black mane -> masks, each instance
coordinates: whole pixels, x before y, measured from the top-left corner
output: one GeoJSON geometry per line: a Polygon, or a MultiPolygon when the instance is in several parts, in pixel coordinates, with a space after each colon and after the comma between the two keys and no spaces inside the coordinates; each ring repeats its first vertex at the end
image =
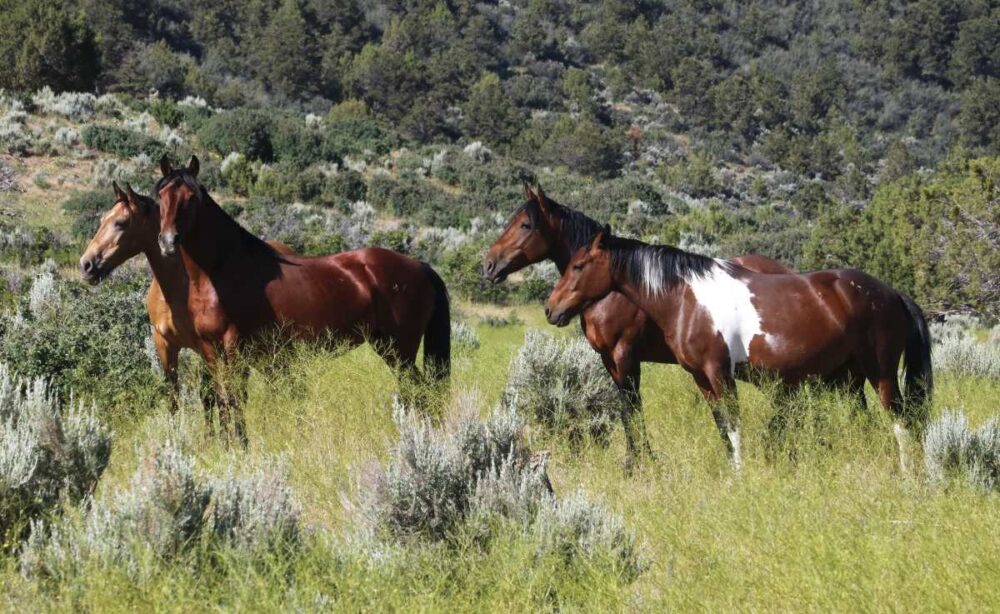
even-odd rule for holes
{"type": "Polygon", "coordinates": [[[251,254],[259,254],[284,260],[271,245],[245,228],[222,208],[209,194],[206,188],[192,175],[182,168],[178,168],[161,178],[154,186],[154,193],[157,199],[161,190],[175,180],[182,180],[191,188],[199,194],[202,205],[212,210],[228,224],[235,228],[240,241],[251,254]]]}
{"type": "MultiPolygon", "coordinates": [[[[561,221],[561,235],[568,245],[571,252],[588,243],[602,227],[600,223],[577,210],[562,205],[546,197],[546,205],[561,221]]],[[[512,218],[522,211],[526,213],[534,228],[538,224],[540,212],[538,203],[533,199],[526,202],[514,212],[512,218]]]]}
{"type": "Polygon", "coordinates": [[[632,283],[649,293],[655,295],[670,289],[680,282],[704,276],[717,266],[728,268],[728,264],[703,255],[687,252],[672,246],[648,244],[640,241],[618,237],[606,237],[606,245],[610,253],[612,267],[632,283]]]}

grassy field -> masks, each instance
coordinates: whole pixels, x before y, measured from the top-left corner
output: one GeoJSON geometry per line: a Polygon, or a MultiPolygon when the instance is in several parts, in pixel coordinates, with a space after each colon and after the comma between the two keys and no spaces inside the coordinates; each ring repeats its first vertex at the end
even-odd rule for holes
{"type": "MultiPolygon", "coordinates": [[[[558,496],[582,489],[620,514],[642,542],[649,567],[633,584],[624,584],[607,571],[582,569],[567,578],[512,534],[485,553],[473,546],[417,548],[391,563],[349,548],[357,520],[350,503],[363,494],[366,470],[387,458],[396,436],[389,409],[396,384],[390,372],[367,347],[340,357],[304,351],[281,377],[253,376],[247,413],[252,444],[246,454],[203,439],[200,415],[191,407],[171,426],[165,412],[115,424],[116,450],[97,496],[103,496],[127,483],[147,442],[182,433],[191,438],[201,467],[208,469],[250,464],[274,454],[284,459],[303,509],[303,520],[315,530],[304,555],[293,561],[247,567],[222,557],[213,573],[193,573],[183,565],[150,566],[158,571],[140,586],[112,571],[97,569],[83,577],[62,579],[51,593],[21,578],[11,561],[1,574],[3,609],[116,611],[146,609],[186,611],[231,608],[255,610],[520,610],[524,609],[766,611],[839,610],[890,611],[991,610],[1000,605],[1000,499],[957,485],[945,488],[927,484],[918,445],[913,445],[911,475],[900,475],[888,417],[879,408],[862,415],[840,396],[807,389],[787,411],[789,428],[779,436],[767,427],[775,411],[766,394],[746,385],[739,388],[745,428],[745,468],[734,476],[707,410],[688,376],[675,367],[647,366],[643,382],[648,428],[657,459],[627,478],[622,471],[624,445],[619,431],[607,449],[594,445],[572,452],[564,440],[530,431],[531,447],[553,453],[549,471],[558,496]]],[[[528,327],[545,327],[537,307],[516,310],[525,324],[498,328],[478,326],[482,347],[457,354],[451,395],[474,397],[484,413],[500,398],[507,368],[528,327]]],[[[940,377],[934,404],[935,415],[947,408],[964,409],[976,425],[996,413],[1000,382],[940,377]]],[[[473,308],[464,308],[467,322],[477,322],[473,308]]]]}

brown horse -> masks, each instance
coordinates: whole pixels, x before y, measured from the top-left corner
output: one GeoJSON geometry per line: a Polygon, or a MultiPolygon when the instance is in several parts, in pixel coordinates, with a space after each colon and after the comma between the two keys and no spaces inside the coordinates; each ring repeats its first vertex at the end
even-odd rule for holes
{"type": "MultiPolygon", "coordinates": [[[[581,326],[590,344],[599,355],[623,397],[623,421],[627,451],[626,466],[630,466],[635,458],[649,450],[643,421],[640,388],[642,362],[676,364],[677,360],[656,323],[619,292],[610,292],[607,296],[586,306],[581,313],[581,326]]],[[[488,250],[484,262],[484,275],[495,283],[502,282],[507,276],[528,266],[548,259],[553,261],[561,274],[565,272],[568,262],[577,249],[587,244],[602,227],[599,223],[580,212],[561,205],[546,196],[541,188],[525,185],[526,201],[515,212],[503,233],[488,250]]],[[[791,269],[774,260],[758,255],[746,255],[730,261],[748,269],[762,273],[793,273],[791,269]]]]}
{"type": "Polygon", "coordinates": [[[235,353],[249,341],[275,329],[285,338],[311,339],[332,338],[353,348],[367,340],[396,372],[416,374],[417,353],[422,339],[424,343],[424,370],[434,380],[446,380],[450,371],[450,309],[447,291],[441,278],[426,264],[386,249],[368,248],[322,257],[283,255],[236,223],[209,195],[197,180],[199,161],[193,156],[188,167],[173,169],[165,157],[161,162],[162,177],[155,188],[160,198],[160,228],[158,241],[163,257],[179,259],[188,275],[186,300],[200,352],[213,371],[220,404],[220,418],[236,410],[236,435],[245,441],[243,418],[235,395],[230,389],[226,370],[234,364],[235,353]]]}
{"type": "Polygon", "coordinates": [[[898,419],[894,427],[900,451],[900,463],[905,471],[906,426],[919,425],[933,387],[929,334],[923,313],[911,299],[861,271],[846,269],[797,274],[761,275],[734,264],[675,249],[611,236],[608,226],[576,252],[545,305],[548,321],[561,327],[586,306],[614,291],[620,292],[657,322],[665,343],[682,367],[690,373],[713,409],[713,416],[735,466],[740,467],[740,431],[734,378],[746,378],[753,372],[768,373],[790,387],[810,378],[825,378],[844,371],[861,374],[877,390],[881,404],[898,419]],[[897,376],[900,359],[905,354],[906,403],[900,393],[897,376]]]}
{"type": "MultiPolygon", "coordinates": [[[[137,194],[129,185],[126,192],[113,182],[115,202],[103,215],[99,226],[80,260],[81,276],[94,285],[107,277],[120,265],[141,253],[145,255],[150,265],[153,275],[146,302],[158,359],[171,389],[171,409],[177,408],[179,388],[177,368],[180,349],[197,349],[197,339],[186,305],[187,275],[183,265],[175,259],[163,258],[158,245],[159,223],[159,207],[153,199],[137,194]]],[[[202,394],[208,428],[212,429],[215,398],[213,394],[202,394]]],[[[282,243],[271,241],[270,243],[279,254],[294,254],[293,250],[282,243]]]]}

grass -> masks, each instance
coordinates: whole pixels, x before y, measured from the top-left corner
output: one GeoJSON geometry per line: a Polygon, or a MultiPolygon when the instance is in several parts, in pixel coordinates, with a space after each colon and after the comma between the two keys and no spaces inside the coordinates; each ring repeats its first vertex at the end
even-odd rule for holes
{"type": "MultiPolygon", "coordinates": [[[[550,475],[560,497],[581,488],[619,513],[644,543],[650,567],[634,584],[623,586],[606,573],[582,568],[569,575],[555,561],[536,559],[528,544],[511,533],[485,553],[471,545],[450,550],[433,545],[379,557],[359,552],[349,538],[357,524],[347,501],[355,501],[367,467],[385,460],[396,434],[389,412],[395,379],[372,351],[364,347],[341,357],[303,351],[282,376],[253,376],[247,412],[251,444],[247,453],[202,440],[201,416],[189,409],[177,419],[196,441],[199,465],[212,471],[266,454],[284,456],[303,507],[303,520],[315,535],[299,558],[250,566],[223,557],[211,573],[195,573],[183,564],[168,565],[141,587],[106,569],[62,582],[54,594],[21,578],[10,561],[0,572],[0,609],[123,611],[137,609],[196,611],[220,609],[281,610],[582,610],[856,610],[893,611],[986,610],[1000,606],[1000,531],[1000,499],[957,484],[943,489],[927,485],[917,444],[911,451],[913,475],[900,475],[889,419],[869,392],[869,412],[861,415],[840,395],[806,389],[794,402],[783,437],[768,429],[774,410],[766,392],[740,385],[746,457],[743,472],[733,475],[707,409],[688,376],[676,367],[646,365],[643,384],[649,433],[658,460],[626,478],[623,474],[624,442],[619,428],[607,449],[594,445],[572,453],[566,441],[530,431],[531,448],[551,450],[550,475]]],[[[516,310],[524,324],[499,328],[477,325],[482,347],[457,357],[451,394],[477,394],[484,412],[502,395],[508,365],[528,327],[545,327],[537,307],[516,310]]],[[[136,423],[118,421],[115,451],[98,496],[122,486],[136,468],[138,447],[173,430],[163,410],[136,423]]],[[[975,427],[999,411],[1000,381],[940,376],[933,413],[961,407],[975,427]]]]}

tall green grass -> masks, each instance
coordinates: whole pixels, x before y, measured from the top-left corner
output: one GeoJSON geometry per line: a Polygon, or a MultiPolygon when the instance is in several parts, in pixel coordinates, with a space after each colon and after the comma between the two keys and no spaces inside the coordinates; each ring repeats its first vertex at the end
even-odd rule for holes
{"type": "MultiPolygon", "coordinates": [[[[708,410],[688,375],[676,367],[645,365],[643,383],[647,428],[658,461],[623,475],[624,441],[617,427],[608,446],[586,445],[577,450],[565,436],[528,427],[530,448],[550,450],[549,474],[558,496],[582,489],[620,515],[642,544],[650,567],[629,585],[602,566],[567,568],[544,555],[517,530],[502,531],[488,551],[469,543],[371,550],[358,540],[354,503],[362,498],[366,472],[389,459],[397,434],[390,414],[396,379],[368,347],[337,356],[305,349],[294,352],[289,366],[277,375],[253,372],[246,411],[251,444],[245,452],[205,438],[200,414],[189,406],[170,424],[164,407],[152,415],[115,422],[116,447],[97,496],[104,497],[125,486],[137,467],[143,443],[183,429],[191,439],[199,468],[219,474],[231,466],[277,456],[284,459],[292,486],[302,506],[303,544],[297,556],[266,558],[249,565],[235,553],[196,573],[184,559],[162,564],[147,583],[138,584],[112,569],[96,569],[46,585],[25,580],[11,560],[0,571],[0,609],[120,611],[140,609],[199,611],[223,609],[276,610],[550,610],[853,610],[894,611],[982,610],[1000,607],[1000,499],[959,483],[929,484],[914,441],[910,475],[900,474],[890,420],[869,391],[869,411],[861,412],[844,395],[807,387],[783,411],[785,430],[774,429],[775,407],[768,392],[740,384],[746,458],[742,473],[733,474],[708,410]]],[[[484,412],[502,398],[509,364],[529,327],[545,327],[536,308],[517,311],[524,323],[503,327],[477,326],[481,346],[458,355],[450,395],[476,395],[484,412]]],[[[999,381],[943,374],[938,378],[933,413],[961,408],[975,428],[1000,411],[999,381]]]]}

